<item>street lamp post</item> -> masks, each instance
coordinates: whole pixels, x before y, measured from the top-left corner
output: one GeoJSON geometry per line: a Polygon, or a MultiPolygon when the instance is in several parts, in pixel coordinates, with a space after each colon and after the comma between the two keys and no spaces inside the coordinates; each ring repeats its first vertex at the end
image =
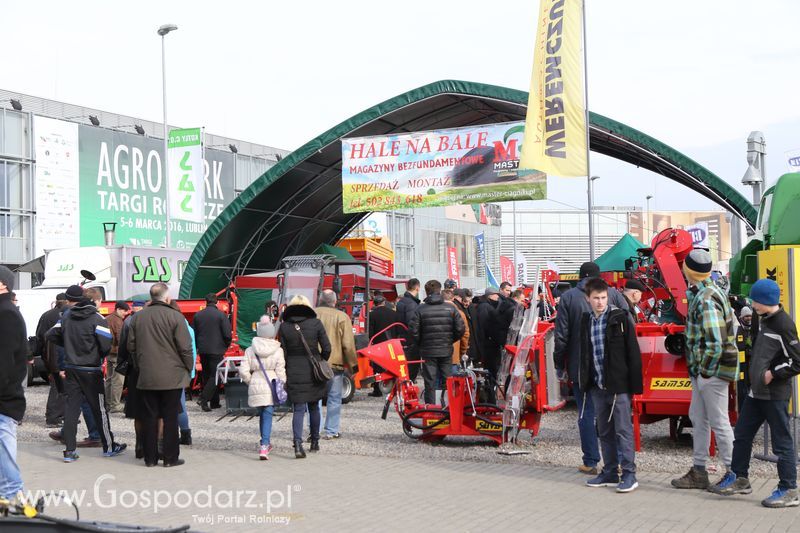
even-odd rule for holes
{"type": "Polygon", "coordinates": [[[166,24],[159,27],[157,33],[162,37],[162,85],[163,107],[163,128],[164,144],[163,161],[165,192],[166,243],[166,248],[171,247],[170,210],[170,191],[169,174],[168,151],[168,131],[167,108],[166,70],[165,47],[165,36],[169,33],[178,29],[177,25],[173,24],[166,24]]]}
{"type": "Polygon", "coordinates": [[[598,176],[592,176],[589,178],[588,197],[588,212],[589,226],[588,224],[589,232],[589,243],[590,261],[594,261],[595,257],[594,227],[593,218],[593,201],[594,203],[593,195],[594,181],[600,178],[598,176]]]}
{"type": "MultiPolygon", "coordinates": [[[[647,205],[646,210],[646,216],[643,225],[642,231],[643,241],[646,234],[645,232],[650,233],[649,229],[650,225],[650,200],[654,197],[651,195],[646,195],[646,202],[647,205]]],[[[648,238],[649,240],[649,235],[648,238]]]]}

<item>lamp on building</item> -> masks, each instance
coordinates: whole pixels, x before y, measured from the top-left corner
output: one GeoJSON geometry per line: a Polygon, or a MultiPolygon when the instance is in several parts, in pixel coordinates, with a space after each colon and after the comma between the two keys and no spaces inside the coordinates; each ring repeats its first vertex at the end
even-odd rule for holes
{"type": "Polygon", "coordinates": [[[259,154],[253,154],[252,157],[265,158],[263,159],[271,158],[276,162],[278,162],[282,160],[282,156],[280,154],[274,153],[263,153],[259,154]]]}
{"type": "Polygon", "coordinates": [[[236,154],[238,153],[238,149],[236,145],[234,144],[229,144],[228,147],[230,151],[234,154],[236,154]]]}
{"type": "MultiPolygon", "coordinates": [[[[157,33],[162,39],[162,86],[163,108],[163,156],[167,159],[168,149],[168,132],[167,109],[166,70],[165,40],[165,36],[169,33],[178,29],[177,25],[171,24],[165,24],[158,28],[157,33]]],[[[165,217],[166,221],[165,244],[166,248],[170,248],[171,242],[170,215],[170,185],[166,187],[165,217]]],[[[169,185],[169,165],[165,164],[164,167],[165,181],[169,185]]]]}
{"type": "Polygon", "coordinates": [[[17,111],[22,111],[23,107],[21,103],[18,99],[9,99],[10,103],[13,109],[17,111]]]}
{"type": "Polygon", "coordinates": [[[117,129],[128,128],[134,128],[137,134],[141,135],[145,135],[145,131],[144,127],[140,124],[133,124],[129,125],[123,125],[117,126],[117,129]]]}
{"type": "Polygon", "coordinates": [[[89,115],[89,120],[92,125],[98,127],[96,126],[100,126],[100,121],[96,115],[89,115]]]}
{"type": "Polygon", "coordinates": [[[599,179],[599,176],[592,176],[589,178],[588,197],[588,210],[587,208],[588,216],[589,242],[589,247],[590,261],[594,261],[595,257],[595,247],[593,213],[593,186],[595,180],[599,179]]]}
{"type": "Polygon", "coordinates": [[[758,210],[763,192],[766,186],[765,160],[766,152],[766,143],[763,133],[759,131],[752,131],[748,137],[747,142],[747,157],[748,167],[742,179],[742,184],[753,187],[753,204],[758,210]]]}

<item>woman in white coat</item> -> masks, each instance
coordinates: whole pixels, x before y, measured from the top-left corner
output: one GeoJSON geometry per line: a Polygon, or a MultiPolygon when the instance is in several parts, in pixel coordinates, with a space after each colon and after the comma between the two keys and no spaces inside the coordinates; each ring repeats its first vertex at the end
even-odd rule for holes
{"type": "Polygon", "coordinates": [[[251,407],[258,407],[260,414],[260,428],[261,436],[259,456],[261,460],[268,460],[272,447],[270,441],[274,406],[277,400],[272,397],[271,381],[276,378],[286,382],[285,363],[284,356],[280,342],[270,338],[254,337],[251,346],[247,349],[239,370],[243,381],[248,385],[248,402],[251,407]]]}

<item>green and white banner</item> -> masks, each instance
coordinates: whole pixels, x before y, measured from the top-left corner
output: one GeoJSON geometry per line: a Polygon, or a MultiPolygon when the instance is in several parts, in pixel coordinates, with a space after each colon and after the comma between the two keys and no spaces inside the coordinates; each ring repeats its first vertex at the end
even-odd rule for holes
{"type": "Polygon", "coordinates": [[[204,189],[202,135],[201,127],[188,129],[174,129],[169,132],[168,144],[169,212],[171,219],[202,223],[204,219],[204,189]]]}
{"type": "MultiPolygon", "coordinates": [[[[166,181],[162,164],[164,144],[161,139],[36,116],[34,120],[37,160],[35,190],[37,206],[36,254],[40,255],[47,249],[80,246],[103,246],[103,223],[116,222],[116,244],[163,248],[166,234],[166,181]]],[[[200,187],[194,182],[195,193],[192,199],[202,205],[200,222],[179,219],[178,209],[170,208],[172,248],[192,249],[210,224],[234,198],[234,154],[222,150],[205,149],[205,161],[187,161],[184,165],[200,171],[200,187]]],[[[179,199],[180,180],[170,193],[170,199],[179,199]]]]}

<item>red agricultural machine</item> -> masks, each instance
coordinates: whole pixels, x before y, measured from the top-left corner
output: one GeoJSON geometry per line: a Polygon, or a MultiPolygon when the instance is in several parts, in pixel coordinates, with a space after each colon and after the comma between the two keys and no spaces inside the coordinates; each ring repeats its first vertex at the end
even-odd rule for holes
{"type": "Polygon", "coordinates": [[[487,437],[498,444],[515,440],[521,430],[530,430],[532,438],[538,434],[542,413],[562,407],[564,403],[560,396],[554,397],[548,391],[547,382],[557,383],[552,362],[553,324],[538,321],[535,307],[531,310],[520,310],[525,319],[519,332],[516,344],[507,346],[497,381],[498,404],[481,402],[479,393],[489,378],[485,370],[468,366],[465,361],[447,380],[442,404],[426,404],[421,399],[420,389],[409,379],[408,364],[419,361],[407,361],[400,339],[393,339],[358,350],[359,356],[380,367],[383,371],[363,380],[362,384],[372,382],[388,382],[393,384],[385,403],[382,418],[386,419],[392,402],[401,420],[404,433],[411,438],[432,442],[440,441],[449,436],[487,437]]]}
{"type": "MultiPolygon", "coordinates": [[[[632,260],[629,270],[622,276],[616,276],[611,283],[622,289],[627,279],[636,278],[649,289],[643,296],[639,316],[645,320],[637,325],[636,330],[642,357],[643,383],[643,394],[635,396],[633,400],[634,438],[637,452],[641,447],[640,425],[659,421],[668,418],[670,422],[670,436],[675,440],[683,427],[688,424],[688,413],[691,400],[691,386],[685,358],[685,321],[687,314],[686,282],[682,272],[683,261],[693,248],[692,237],[683,229],[666,229],[653,238],[651,247],[639,250],[639,258],[632,260]]],[[[736,419],[735,388],[731,386],[729,398],[729,414],[733,424],[736,419]]]]}

